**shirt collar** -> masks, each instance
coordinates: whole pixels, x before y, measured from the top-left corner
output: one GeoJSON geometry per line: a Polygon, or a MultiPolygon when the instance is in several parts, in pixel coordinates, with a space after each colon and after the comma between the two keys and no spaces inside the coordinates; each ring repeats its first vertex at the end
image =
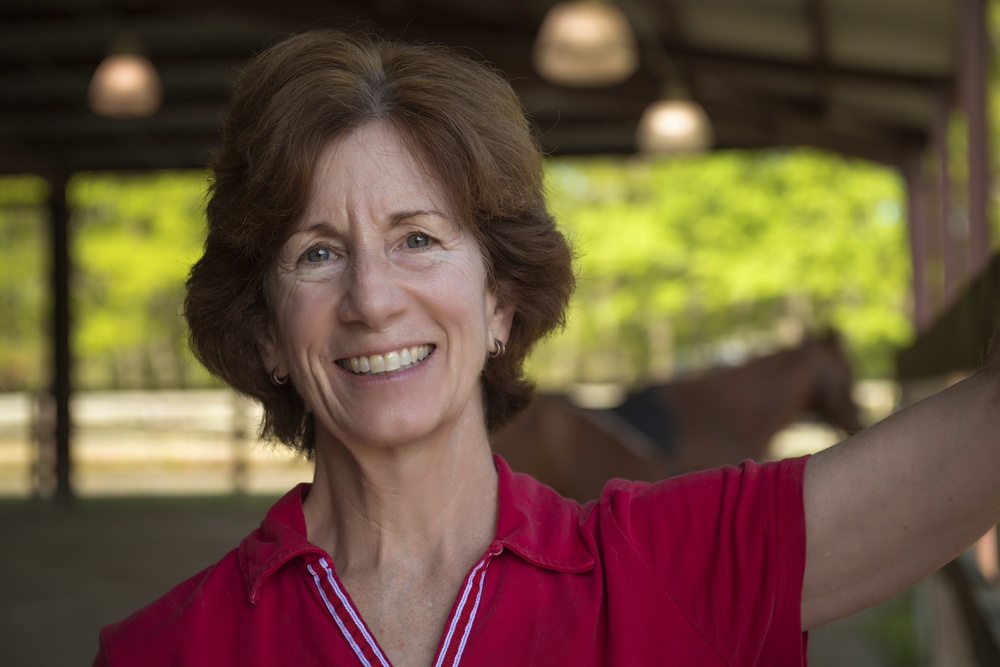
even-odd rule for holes
{"type": "MultiPolygon", "coordinates": [[[[593,507],[592,503],[582,506],[559,495],[555,491],[527,475],[512,472],[508,464],[499,456],[493,455],[498,475],[498,520],[496,541],[526,561],[543,568],[566,572],[582,572],[594,569],[595,559],[580,530],[580,525],[589,515],[593,507]]],[[[322,549],[308,541],[302,504],[312,485],[303,482],[287,493],[272,506],[259,527],[243,540],[238,550],[238,557],[249,603],[255,604],[264,580],[296,556],[308,554],[326,555],[322,549]]]]}
{"type": "Polygon", "coordinates": [[[591,546],[584,540],[580,527],[593,510],[594,504],[581,505],[560,495],[552,489],[527,475],[512,472],[509,466],[501,457],[493,455],[498,475],[498,517],[497,540],[525,560],[539,567],[566,572],[583,572],[593,569],[596,563],[591,546]]]}
{"type": "Polygon", "coordinates": [[[324,550],[308,542],[302,503],[311,485],[306,482],[298,485],[286,494],[270,509],[259,527],[243,540],[238,551],[238,558],[248,601],[255,604],[263,582],[267,577],[296,556],[312,553],[325,556],[324,550]]]}

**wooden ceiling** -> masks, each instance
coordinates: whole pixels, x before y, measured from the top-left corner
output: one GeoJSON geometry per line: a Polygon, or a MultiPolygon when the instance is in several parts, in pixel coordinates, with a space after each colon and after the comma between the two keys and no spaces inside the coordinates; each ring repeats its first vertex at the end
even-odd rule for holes
{"type": "Polygon", "coordinates": [[[893,164],[925,143],[940,101],[955,93],[960,2],[944,0],[621,0],[617,3],[631,20],[642,48],[642,66],[625,83],[602,89],[572,89],[547,83],[531,68],[531,43],[552,0],[0,0],[0,173],[70,173],[76,171],[198,167],[206,164],[217,139],[217,122],[234,74],[250,55],[287,34],[312,27],[353,25],[358,21],[374,22],[395,36],[451,44],[506,71],[538,129],[544,149],[553,154],[634,153],[634,132],[642,111],[675,76],[705,108],[714,125],[717,148],[810,145],[893,164]],[[165,101],[160,111],[148,119],[122,121],[98,117],[86,107],[86,90],[92,73],[115,40],[125,34],[140,40],[162,77],[165,101]]]}

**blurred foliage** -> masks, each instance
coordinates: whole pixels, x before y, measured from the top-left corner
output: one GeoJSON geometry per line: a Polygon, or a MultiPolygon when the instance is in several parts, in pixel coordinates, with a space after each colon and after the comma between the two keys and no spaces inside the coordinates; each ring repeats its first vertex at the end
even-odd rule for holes
{"type": "Polygon", "coordinates": [[[548,171],[549,197],[556,216],[574,242],[578,255],[579,286],[572,305],[568,328],[532,357],[532,368],[544,386],[558,386],[575,381],[623,381],[635,384],[695,367],[737,360],[745,354],[796,342],[803,333],[832,326],[843,333],[862,376],[884,376],[892,373],[892,350],[911,336],[907,302],[909,271],[901,180],[891,169],[808,150],[752,152],[720,152],[696,157],[648,160],[611,158],[551,160],[548,171]]]}
{"type": "MultiPolygon", "coordinates": [[[[161,172],[130,175],[112,174],[76,174],[66,188],[70,213],[74,378],[79,388],[200,387],[212,382],[189,353],[181,311],[184,281],[190,266],[200,253],[204,235],[203,201],[206,175],[201,172],[161,172]]],[[[0,177],[0,391],[38,391],[48,384],[50,288],[49,283],[48,185],[40,177],[0,177]]]]}
{"type": "Polygon", "coordinates": [[[74,344],[78,359],[77,378],[81,387],[180,387],[204,384],[206,377],[188,353],[186,329],[182,319],[183,286],[190,267],[200,254],[205,232],[204,203],[206,175],[200,171],[133,174],[81,174],[70,180],[67,196],[72,208],[75,319],[74,344]]]}
{"type": "Polygon", "coordinates": [[[44,316],[49,311],[48,256],[47,212],[45,205],[49,190],[45,180],[32,176],[0,177],[0,391],[41,388],[48,348],[44,316]]]}

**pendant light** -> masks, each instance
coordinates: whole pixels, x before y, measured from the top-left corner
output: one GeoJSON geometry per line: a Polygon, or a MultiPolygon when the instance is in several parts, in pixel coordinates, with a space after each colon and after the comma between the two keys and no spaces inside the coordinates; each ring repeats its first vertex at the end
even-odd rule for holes
{"type": "Polygon", "coordinates": [[[713,132],[710,121],[702,106],[690,98],[677,96],[667,96],[650,104],[643,113],[638,126],[636,142],[641,152],[652,154],[678,154],[704,152],[711,147],[713,140],[713,132]]]}
{"type": "Polygon", "coordinates": [[[127,38],[120,38],[112,48],[111,52],[99,65],[95,71],[88,89],[88,104],[97,115],[118,119],[147,117],[155,113],[160,107],[162,100],[162,88],[159,76],[153,64],[143,54],[137,41],[127,38]]]}
{"type": "Polygon", "coordinates": [[[627,19],[619,8],[611,4],[599,2],[574,1],[556,4],[548,13],[541,24],[533,51],[533,61],[536,69],[544,78],[561,85],[583,87],[596,87],[612,85],[627,79],[638,66],[638,51],[635,36],[627,19]]]}
{"type": "Polygon", "coordinates": [[[659,57],[648,60],[657,73],[664,91],[661,97],[646,108],[639,121],[636,136],[636,143],[640,151],[647,154],[679,154],[704,152],[710,149],[714,140],[714,134],[710,120],[703,107],[691,97],[680,71],[666,52],[660,48],[659,57]]]}

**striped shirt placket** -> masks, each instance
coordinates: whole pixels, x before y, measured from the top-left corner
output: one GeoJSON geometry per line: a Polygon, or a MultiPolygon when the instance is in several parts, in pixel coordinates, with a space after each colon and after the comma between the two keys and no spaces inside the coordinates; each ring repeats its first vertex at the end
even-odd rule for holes
{"type": "MultiPolygon", "coordinates": [[[[390,667],[390,663],[349,601],[345,592],[338,582],[326,558],[321,558],[318,562],[323,571],[323,577],[311,564],[307,566],[322,600],[341,632],[364,667],[390,667]]],[[[463,586],[457,609],[450,622],[433,667],[457,667],[461,659],[481,600],[486,571],[491,560],[503,550],[501,546],[496,552],[488,552],[469,573],[463,586]]]]}
{"type": "Polygon", "coordinates": [[[333,593],[332,600],[323,586],[323,580],[310,563],[308,567],[318,591],[332,617],[364,667],[374,667],[379,664],[383,667],[390,667],[388,661],[370,634],[334,577],[333,572],[325,558],[320,558],[319,563],[326,575],[325,579],[333,593]]]}

